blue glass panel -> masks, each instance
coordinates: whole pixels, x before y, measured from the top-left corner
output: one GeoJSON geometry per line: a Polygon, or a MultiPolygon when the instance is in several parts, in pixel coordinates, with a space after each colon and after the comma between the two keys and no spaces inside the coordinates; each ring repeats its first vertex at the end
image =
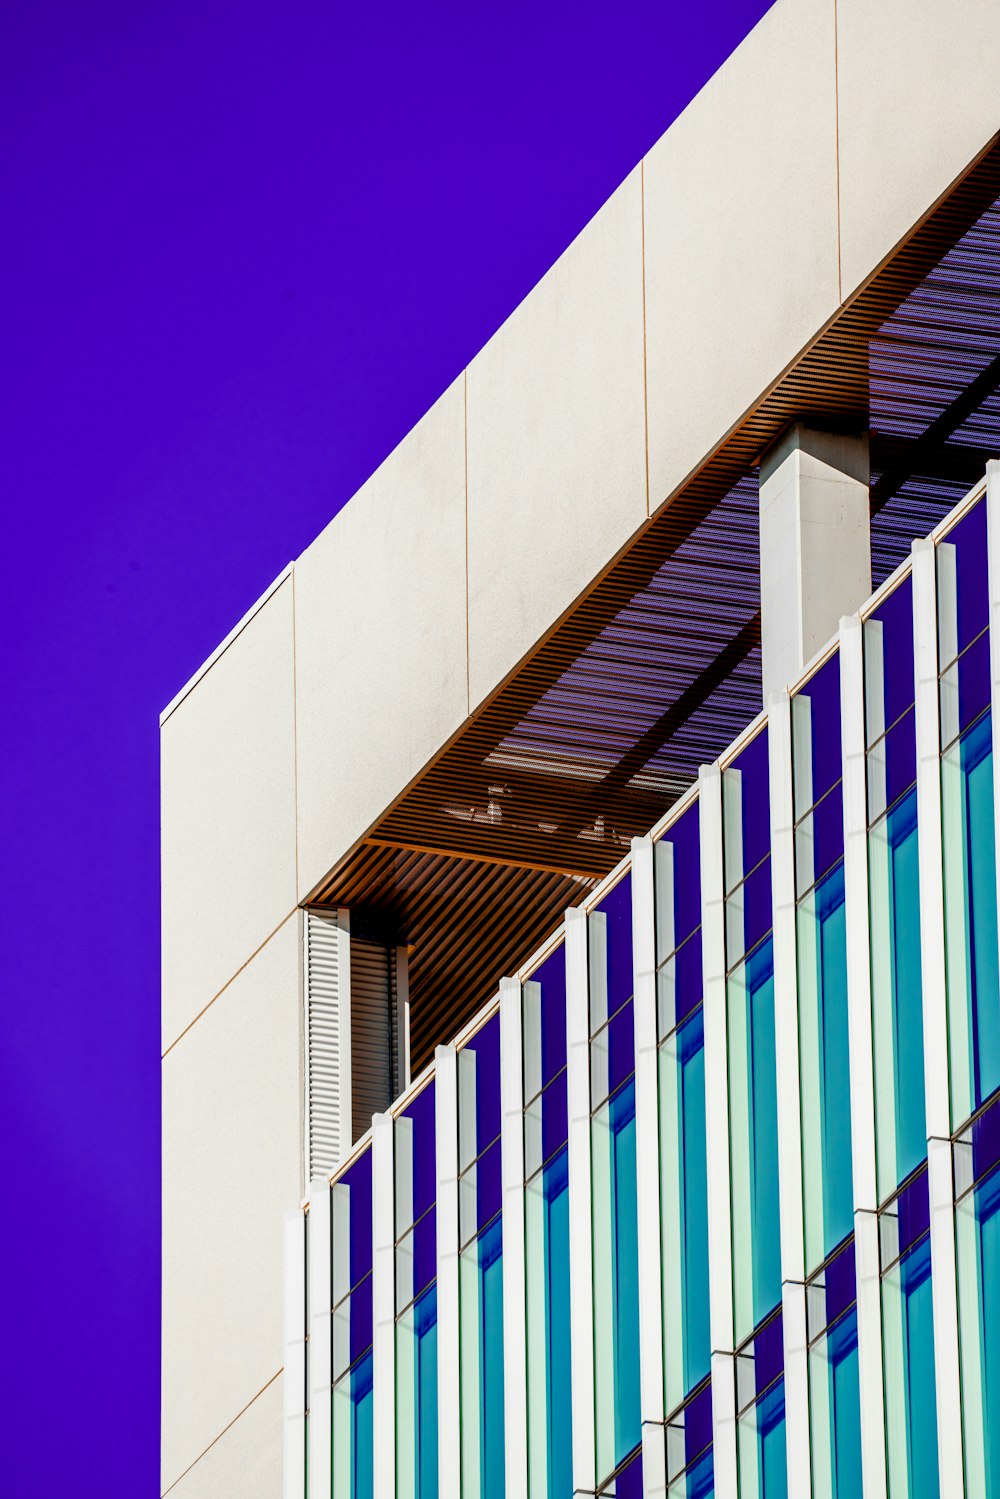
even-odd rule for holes
{"type": "Polygon", "coordinates": [[[954,739],[960,730],[964,729],[989,708],[991,700],[990,655],[989,633],[985,632],[969,645],[959,658],[943,671],[941,679],[941,735],[944,748],[954,739]]]}
{"type": "Polygon", "coordinates": [[[569,1370],[571,1366],[571,1316],[569,1286],[569,1230],[567,1154],[565,1150],[545,1168],[543,1178],[545,1201],[546,1354],[546,1390],[548,1495],[572,1495],[572,1415],[569,1370]]]}
{"type": "Polygon", "coordinates": [[[374,1489],[373,1476],[373,1359],[370,1353],[352,1369],[350,1374],[351,1428],[351,1499],[372,1499],[374,1489]]]}
{"type": "MultiPolygon", "coordinates": [[[[811,727],[810,744],[811,756],[810,773],[812,802],[818,802],[841,777],[840,655],[838,650],[813,676],[797,696],[809,702],[811,727]]],[[[804,806],[796,809],[797,817],[806,810],[804,806]]]]}
{"type": "Polygon", "coordinates": [[[641,1448],[639,1447],[601,1492],[617,1499],[643,1499],[642,1460],[641,1448]]]}
{"type": "Polygon", "coordinates": [[[746,963],[746,978],[749,1013],[748,1035],[751,1102],[751,1183],[753,1255],[753,1322],[759,1323],[780,1300],[781,1284],[779,1224],[777,1108],[774,1013],[773,952],[770,939],[746,963]]]}
{"type": "Polygon", "coordinates": [[[500,1020],[498,1012],[466,1043],[465,1049],[476,1054],[476,1153],[483,1152],[500,1134],[500,1020]]]}
{"type": "Polygon", "coordinates": [[[481,1236],[478,1247],[479,1289],[479,1373],[480,1499],[503,1499],[505,1488],[504,1452],[503,1324],[502,1271],[502,1241],[501,1224],[498,1218],[481,1236]]]}
{"type": "Polygon", "coordinates": [[[758,1397],[767,1390],[783,1370],[783,1326],[781,1311],[772,1317],[754,1334],[752,1342],[755,1393],[758,1397]]]}
{"type": "Polygon", "coordinates": [[[432,1286],[419,1300],[414,1309],[414,1324],[416,1348],[415,1413],[416,1499],[436,1499],[438,1492],[438,1430],[437,1319],[436,1286],[432,1286]]]}
{"type": "MultiPolygon", "coordinates": [[[[412,1121],[413,1219],[419,1218],[435,1200],[436,1186],[435,1114],[435,1085],[432,1079],[397,1118],[412,1121]]],[[[397,1232],[403,1226],[397,1224],[397,1232]]]]}
{"type": "Polygon", "coordinates": [[[397,1276],[397,1312],[401,1312],[436,1276],[436,1210],[432,1207],[400,1240],[396,1250],[397,1276]]]}
{"type": "MultiPolygon", "coordinates": [[[[738,892],[730,896],[727,903],[731,913],[733,903],[742,899],[743,915],[742,925],[743,945],[736,950],[728,951],[733,944],[727,942],[727,961],[730,968],[740,961],[744,954],[751,951],[772,928],[772,900],[771,865],[769,857],[749,875],[738,892]]],[[[730,919],[727,925],[727,932],[737,936],[736,923],[730,919]]]]}
{"type": "Polygon", "coordinates": [[[963,971],[965,994],[949,993],[949,1003],[966,1006],[972,1096],[961,1099],[964,1114],[980,1107],[1000,1083],[1000,972],[998,968],[996,869],[991,715],[987,714],[962,738],[959,747],[962,801],[960,829],[954,829],[952,836],[961,843],[961,890],[951,888],[958,880],[946,881],[946,901],[949,917],[949,932],[964,948],[963,971]],[[955,905],[958,919],[951,921],[955,905]]]}
{"type": "Polygon", "coordinates": [[[690,1465],[711,1445],[713,1436],[711,1382],[707,1379],[692,1395],[683,1410],[685,1464],[690,1465]]]}
{"type": "MultiPolygon", "coordinates": [[[[626,874],[596,908],[606,919],[607,981],[607,1015],[612,1015],[632,995],[633,987],[631,884],[631,874],[626,874]]],[[[606,1016],[595,1014],[592,1025],[600,1024],[606,1016]]]]}
{"type": "Polygon", "coordinates": [[[372,1303],[372,1277],[369,1273],[355,1288],[348,1299],[347,1308],[350,1326],[348,1359],[353,1363],[359,1355],[372,1345],[373,1338],[372,1303]]]}
{"type": "Polygon", "coordinates": [[[923,1168],[902,1188],[896,1200],[896,1214],[898,1222],[898,1254],[903,1255],[929,1231],[929,1191],[927,1171],[923,1168]]]}
{"type": "Polygon", "coordinates": [[[813,1340],[838,1320],[856,1302],[856,1280],[854,1240],[852,1236],[845,1245],[808,1284],[807,1306],[809,1316],[808,1337],[813,1340]]]}
{"type": "MultiPolygon", "coordinates": [[[[804,1058],[810,1080],[816,1076],[812,1067],[818,1064],[819,1098],[804,1101],[804,1118],[811,1119],[813,1105],[818,1105],[822,1227],[813,1243],[813,1213],[807,1215],[807,1247],[812,1264],[829,1255],[853,1227],[853,1189],[850,1109],[845,1105],[850,1096],[847,985],[847,965],[843,863],[823,879],[811,900],[811,913],[815,922],[815,992],[817,1007],[816,1026],[819,1058],[804,1058]]],[[[808,1209],[814,1208],[810,1182],[806,1181],[806,1200],[808,1209]]],[[[816,1149],[807,1132],[804,1142],[808,1149],[816,1149]]]]}
{"type": "Polygon", "coordinates": [[[824,876],[843,856],[843,815],[842,788],[839,782],[806,816],[796,827],[796,895],[801,897],[813,884],[824,876]]]}
{"type": "Polygon", "coordinates": [[[713,1453],[710,1447],[695,1463],[668,1487],[668,1499],[711,1499],[715,1492],[714,1481],[713,1453]]]}
{"type": "Polygon", "coordinates": [[[782,1379],[757,1403],[756,1414],[758,1458],[759,1499],[787,1499],[787,1470],[785,1424],[784,1387],[782,1379]]]}
{"type": "Polygon", "coordinates": [[[541,1013],[541,1081],[543,1085],[551,1081],[566,1065],[566,1008],[565,945],[561,943],[531,976],[531,981],[539,984],[542,990],[541,1013]]]}
{"type": "Polygon", "coordinates": [[[921,962],[919,920],[919,882],[915,790],[889,814],[888,830],[891,853],[893,907],[893,950],[897,1079],[897,1166],[902,1178],[926,1153],[921,962]]]}
{"type": "Polygon", "coordinates": [[[743,875],[753,869],[770,849],[768,741],[766,727],[739,753],[726,772],[740,772],[742,783],[742,866],[739,870],[727,868],[725,881],[727,892],[738,884],[743,875]]]}
{"type": "Polygon", "coordinates": [[[629,1082],[610,1102],[610,1125],[612,1137],[612,1247],[614,1287],[615,1434],[616,1462],[620,1462],[640,1440],[639,1361],[637,1355],[639,1341],[637,1195],[634,1082],[629,1082]]]}
{"type": "Polygon", "coordinates": [[[829,1393],[831,1483],[829,1491],[832,1499],[854,1499],[862,1493],[860,1400],[856,1311],[852,1311],[838,1322],[829,1335],[827,1349],[829,1393]]]}
{"type": "Polygon", "coordinates": [[[916,767],[915,716],[911,707],[868,752],[867,772],[868,778],[868,819],[872,824],[907,791],[915,784],[916,767]]]}
{"type": "Polygon", "coordinates": [[[1000,1173],[995,1173],[976,1190],[975,1206],[978,1235],[978,1262],[980,1297],[979,1322],[985,1469],[987,1499],[996,1499],[1000,1492],[1000,1173]]]}
{"type": "Polygon", "coordinates": [[[459,1193],[460,1209],[460,1241],[463,1246],[499,1214],[501,1203],[501,1144],[497,1139],[463,1175],[459,1193]]]}
{"type": "Polygon", "coordinates": [[[536,1100],[529,1105],[525,1112],[525,1179],[530,1179],[542,1164],[567,1142],[567,1094],[565,1074],[562,1074],[546,1087],[536,1100]]]}
{"type": "MultiPolygon", "coordinates": [[[[696,800],[664,835],[663,841],[673,846],[673,945],[678,948],[701,923],[699,816],[699,805],[696,800]]],[[[659,953],[661,960],[667,953],[659,953]]]]}
{"type": "Polygon", "coordinates": [[[900,1268],[903,1310],[902,1333],[904,1358],[906,1435],[910,1499],[938,1499],[938,1467],[930,1253],[929,1239],[925,1238],[903,1258],[900,1268]]]}
{"type": "Polygon", "coordinates": [[[980,1182],[1000,1161],[1000,1097],[976,1119],[972,1127],[973,1179],[980,1182]]]}
{"type": "Polygon", "coordinates": [[[686,1018],[701,1002],[703,989],[703,974],[701,932],[699,927],[686,938],[682,945],[671,955],[661,967],[658,980],[658,1035],[661,1040],[686,1018]]]}
{"type": "Polygon", "coordinates": [[[703,1011],[699,1010],[678,1032],[678,1057],[680,1068],[681,1143],[683,1172],[681,1241],[683,1258],[683,1353],[685,1393],[692,1390],[709,1373],[711,1350],[709,1319],[707,1170],[703,1011]]]}
{"type": "Polygon", "coordinates": [[[372,1270],[372,1161],[370,1147],[340,1176],[338,1184],[349,1188],[350,1217],[349,1222],[350,1283],[353,1287],[372,1270]]]}
{"type": "Polygon", "coordinates": [[[593,1038],[591,1061],[594,1084],[591,1103],[593,1108],[598,1107],[608,1095],[617,1090],[634,1072],[634,1042],[633,1005],[629,1000],[612,1018],[606,1027],[593,1038]]]}
{"type": "Polygon", "coordinates": [[[914,685],[912,577],[908,574],[871,616],[870,623],[881,627],[882,655],[884,666],[882,689],[882,702],[878,705],[868,704],[868,744],[895,721],[914,700],[914,685]]]}
{"type": "Polygon", "coordinates": [[[989,612],[988,581],[987,508],[985,502],[980,502],[947,535],[946,543],[955,548],[955,553],[958,650],[962,651],[987,625],[989,612]]]}

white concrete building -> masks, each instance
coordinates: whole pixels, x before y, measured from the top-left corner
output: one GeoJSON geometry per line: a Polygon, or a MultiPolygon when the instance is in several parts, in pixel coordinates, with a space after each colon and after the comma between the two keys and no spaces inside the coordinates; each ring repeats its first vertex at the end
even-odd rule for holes
{"type": "MultiPolygon", "coordinates": [[[[448,390],[302,556],[277,579],[162,715],[163,1387],[161,1491],[180,1499],[359,1494],[368,1480],[356,1465],[335,1483],[328,1365],[316,1375],[340,1265],[335,1221],[333,1285],[313,1280],[309,1386],[296,1322],[306,1290],[285,1272],[287,1221],[308,1199],[312,1234],[330,1233],[326,1185],[378,1120],[373,1144],[375,1499],[430,1492],[400,1449],[393,1331],[401,1291],[377,1266],[380,1248],[399,1254],[401,1117],[391,1106],[562,927],[564,915],[611,887],[601,884],[700,780],[704,825],[737,741],[969,491],[978,495],[1000,431],[1000,93],[990,71],[1000,51],[1000,7],[993,0],[779,0],[448,390]],[[303,1417],[310,1405],[310,1468],[305,1476],[303,1417]],[[379,1308],[388,1296],[389,1337],[379,1340],[379,1308]]],[[[711,1163],[732,1150],[732,1096],[718,1095],[705,967],[715,1493],[736,1499],[742,1369],[738,1293],[719,1269],[721,1222],[732,1258],[734,1200],[711,1163]]],[[[519,1017],[504,1043],[504,1452],[507,1493],[556,1496],[551,1465],[534,1468],[516,1370],[532,1363],[517,1321],[509,1234],[524,1199],[522,1111],[528,1099],[510,1090],[510,1046],[528,1047],[519,1017]]],[[[459,1389],[457,1146],[450,1177],[441,1144],[451,1137],[438,1120],[437,1372],[440,1439],[432,1461],[441,1496],[485,1491],[453,1433],[468,1419],[459,1389]]],[[[572,1350],[572,1492],[630,1494],[618,1432],[604,1430],[600,1307],[580,1288],[601,1271],[598,1238],[568,1267],[575,1326],[591,1329],[572,1350]]],[[[802,1144],[781,1157],[788,1492],[824,1492],[816,1478],[815,1416],[794,1401],[793,1359],[806,1345],[805,1292],[813,1268],[788,1193],[801,1192],[802,1144]]],[[[939,1493],[994,1493],[960,1398],[938,1266],[956,1219],[948,1187],[947,1232],[933,1229],[939,1493]]],[[[643,1492],[663,1494],[672,1475],[670,1377],[646,1335],[634,1376],[642,1430],[643,1492]]],[[[932,1205],[940,1209],[938,1150],[978,1117],[928,1067],[925,1144],[932,1205]]],[[[886,1221],[888,1196],[862,1197],[855,1049],[851,1052],[859,1338],[878,1341],[878,1306],[864,1310],[863,1235],[886,1221]]],[[[864,1361],[861,1422],[865,1495],[903,1492],[864,1361]]],[[[591,1112],[569,1035],[569,1187],[572,1220],[589,1225],[593,1142],[573,1146],[574,1102],[591,1112]]],[[[461,1139],[462,1051],[445,1050],[433,1076],[461,1139]]],[[[640,1180],[650,1138],[643,1136],[639,966],[635,983],[636,1132],[640,1180]]],[[[775,957],[775,1008],[796,1031],[794,976],[775,957]]],[[[643,1327],[662,1290],[641,1249],[637,1273],[643,1327]]],[[[591,917],[566,918],[567,986],[591,917]]],[[[771,813],[776,951],[781,876],[773,768],[771,813]]],[[[779,1112],[792,1065],[778,1043],[779,1112]]],[[[706,953],[713,908],[702,884],[706,953]]]]}

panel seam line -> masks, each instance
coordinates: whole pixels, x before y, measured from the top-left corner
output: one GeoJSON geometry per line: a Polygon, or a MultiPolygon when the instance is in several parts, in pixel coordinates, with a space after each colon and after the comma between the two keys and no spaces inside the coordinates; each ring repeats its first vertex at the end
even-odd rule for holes
{"type": "Polygon", "coordinates": [[[161,1499],[166,1499],[166,1495],[170,1493],[204,1457],[274,1382],[284,1371],[283,1364],[261,1388],[205,1448],[161,1494],[161,1499]]]}
{"type": "Polygon", "coordinates": [[[161,1055],[161,1063],[183,1038],[221,996],[255,959],[273,938],[296,914],[299,908],[297,904],[278,924],[231,976],[217,993],[212,997],[175,1038],[161,1055]]]}

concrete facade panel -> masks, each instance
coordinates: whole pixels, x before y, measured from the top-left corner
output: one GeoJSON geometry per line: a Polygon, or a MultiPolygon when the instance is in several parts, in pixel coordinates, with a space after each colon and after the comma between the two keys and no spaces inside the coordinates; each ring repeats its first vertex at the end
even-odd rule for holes
{"type": "Polygon", "coordinates": [[[460,725],[468,712],[466,624],[465,414],[464,377],[454,383],[295,565],[299,860],[299,895],[305,897],[460,725]]]}
{"type": "Polygon", "coordinates": [[[638,169],[631,174],[468,368],[469,623],[471,704],[475,707],[488,695],[642,523],[647,515],[644,422],[641,183],[638,169]]]}
{"type": "Polygon", "coordinates": [[[655,510],[706,457],[838,307],[835,52],[832,0],[779,0],[648,154],[644,163],[647,372],[651,509],[655,510]]]}
{"type": "Polygon", "coordinates": [[[862,283],[997,133],[1000,117],[985,62],[1000,50],[1000,9],[994,0],[971,0],[959,6],[929,0],[837,0],[842,281],[845,298],[862,283]]]}
{"type": "Polygon", "coordinates": [[[162,1036],[165,1051],[270,935],[295,904],[294,700],[292,586],[286,579],[168,717],[161,732],[162,914],[162,1036]]]}
{"type": "Polygon", "coordinates": [[[299,920],[294,914],[163,1060],[163,1136],[162,1487],[172,1484],[268,1382],[283,1364],[283,1212],[301,1201],[301,1047],[299,977],[299,920]]]}
{"type": "Polygon", "coordinates": [[[278,1499],[282,1492],[282,1376],[278,1375],[170,1490],[170,1499],[255,1499],[278,1499]]]}

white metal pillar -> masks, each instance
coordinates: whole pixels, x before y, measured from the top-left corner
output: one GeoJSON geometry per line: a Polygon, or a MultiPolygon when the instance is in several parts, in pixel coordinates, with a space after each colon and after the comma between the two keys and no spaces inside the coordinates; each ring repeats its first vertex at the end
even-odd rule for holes
{"type": "Polygon", "coordinates": [[[722,773],[719,764],[702,767],[699,774],[700,861],[702,908],[703,1000],[705,1054],[706,1134],[708,1180],[708,1227],[712,1397],[715,1486],[716,1499],[737,1499],[736,1389],[735,1384],[729,1118],[728,1039],[726,996],[725,895],[724,891],[722,773]]]}
{"type": "Polygon", "coordinates": [[[840,621],[841,724],[843,784],[845,908],[852,1153],[863,1491],[866,1499],[887,1499],[879,1245],[878,1240],[870,938],[863,623],[855,614],[840,621]]]}
{"type": "Polygon", "coordinates": [[[283,1400],[284,1408],[283,1431],[283,1499],[305,1499],[305,1426],[307,1403],[306,1330],[307,1308],[306,1267],[306,1216],[300,1208],[287,1211],[284,1216],[284,1341],[283,1400]]]}
{"type": "Polygon", "coordinates": [[[588,917],[585,910],[570,908],[565,915],[566,947],[566,990],[570,1292],[572,1337],[571,1364],[574,1495],[593,1495],[596,1483],[594,1388],[593,1279],[588,956],[588,917]]]}
{"type": "Polygon", "coordinates": [[[308,1499],[330,1499],[331,1488],[332,1340],[331,1206],[329,1185],[324,1179],[310,1183],[307,1223],[308,1249],[309,1347],[308,1352],[309,1389],[309,1426],[308,1499]]]}
{"type": "Polygon", "coordinates": [[[459,1245],[457,1058],[454,1046],[438,1046],[435,1051],[435,1098],[438,1380],[438,1467],[440,1494],[461,1493],[459,1245]]]}
{"type": "Polygon", "coordinates": [[[942,1494],[964,1494],[964,1480],[959,1363],[954,1197],[950,1139],[951,1132],[947,1021],[941,803],[940,718],[936,547],[928,538],[912,544],[918,829],[925,1086],[930,1207],[930,1235],[940,1487],[942,1494]]]}
{"type": "Polygon", "coordinates": [[[523,1028],[521,987],[516,979],[504,978],[500,985],[501,1147],[502,1264],[504,1355],[505,1484],[507,1499],[528,1499],[527,1416],[526,1265],[525,1261],[523,1028]]]}
{"type": "Polygon", "coordinates": [[[810,1488],[810,1459],[803,1212],[794,825],[792,746],[792,704],[786,692],[772,694],[768,701],[768,725],[775,1028],[779,1174],[779,1199],[788,1494],[807,1494],[810,1488]]]}
{"type": "Polygon", "coordinates": [[[373,1324],[373,1477],[374,1499],[395,1499],[395,1230],[394,1121],[390,1112],[374,1116],[372,1123],[372,1187],[373,1255],[372,1308],[373,1324]]]}
{"type": "Polygon", "coordinates": [[[836,630],[838,619],[846,612],[859,608],[871,592],[868,436],[825,433],[796,422],[765,455],[760,467],[760,544],[763,688],[766,703],[771,693],[783,691],[836,630]]]}
{"type": "Polygon", "coordinates": [[[1000,900],[1000,461],[993,460],[986,464],[987,492],[988,570],[991,682],[991,722],[997,875],[997,893],[1000,900]]]}

